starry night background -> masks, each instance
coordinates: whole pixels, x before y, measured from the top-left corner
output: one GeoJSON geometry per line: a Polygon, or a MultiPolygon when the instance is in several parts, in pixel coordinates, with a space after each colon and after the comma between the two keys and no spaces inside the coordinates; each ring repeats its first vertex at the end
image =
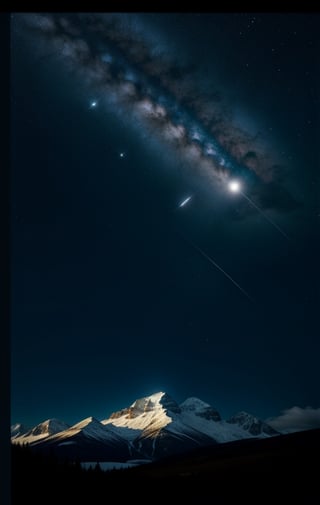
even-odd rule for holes
{"type": "Polygon", "coordinates": [[[265,419],[293,406],[320,408],[319,399],[319,125],[319,14],[239,14],[134,13],[128,14],[58,15],[11,15],[11,421],[33,425],[54,416],[71,424],[91,415],[100,419],[142,397],[162,389],[179,401],[194,395],[218,408],[224,418],[242,409],[265,419]],[[226,187],[230,178],[236,177],[246,194],[260,208],[260,212],[241,194],[231,194],[226,187]],[[238,289],[201,251],[219,265],[243,290],[238,289]],[[191,195],[191,200],[181,208],[180,203],[191,195]]]}

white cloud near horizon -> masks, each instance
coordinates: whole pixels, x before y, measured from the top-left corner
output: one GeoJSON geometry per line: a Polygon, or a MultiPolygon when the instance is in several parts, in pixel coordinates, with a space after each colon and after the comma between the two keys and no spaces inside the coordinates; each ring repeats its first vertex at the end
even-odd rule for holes
{"type": "Polygon", "coordinates": [[[320,408],[315,409],[310,406],[303,408],[295,406],[293,407],[282,411],[281,415],[277,417],[273,417],[266,420],[267,423],[276,430],[283,433],[288,433],[307,430],[316,428],[320,428],[320,408]]]}

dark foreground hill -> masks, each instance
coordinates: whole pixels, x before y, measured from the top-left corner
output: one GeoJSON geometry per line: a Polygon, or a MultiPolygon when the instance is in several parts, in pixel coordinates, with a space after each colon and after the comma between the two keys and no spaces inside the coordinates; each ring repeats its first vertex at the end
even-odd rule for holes
{"type": "Polygon", "coordinates": [[[36,505],[106,505],[134,503],[153,505],[166,503],[189,504],[253,504],[258,505],[292,501],[306,505],[315,503],[319,496],[319,470],[320,430],[311,430],[303,432],[263,439],[244,440],[195,450],[181,457],[170,458],[150,464],[128,469],[103,472],[98,467],[90,471],[82,469],[79,464],[63,463],[34,452],[30,449],[17,446],[12,446],[12,505],[21,505],[27,502],[36,505]]]}

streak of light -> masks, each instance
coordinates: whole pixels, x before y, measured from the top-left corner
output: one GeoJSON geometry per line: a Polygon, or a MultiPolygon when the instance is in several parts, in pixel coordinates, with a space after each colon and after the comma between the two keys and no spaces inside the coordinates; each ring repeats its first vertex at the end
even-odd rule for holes
{"type": "Polygon", "coordinates": [[[233,283],[233,285],[237,287],[241,292],[243,294],[252,302],[255,303],[255,302],[251,296],[231,277],[225,270],[208,255],[199,247],[192,242],[188,240],[188,241],[192,246],[195,250],[196,250],[208,261],[217,269],[221,272],[222,272],[225,277],[233,283]]]}
{"type": "Polygon", "coordinates": [[[267,221],[283,235],[286,239],[290,241],[291,240],[289,236],[269,217],[249,198],[246,194],[241,191],[240,190],[240,194],[257,210],[267,221]]]}
{"type": "Polygon", "coordinates": [[[192,196],[190,196],[186,198],[179,206],[180,208],[184,206],[191,200],[192,196]]]}

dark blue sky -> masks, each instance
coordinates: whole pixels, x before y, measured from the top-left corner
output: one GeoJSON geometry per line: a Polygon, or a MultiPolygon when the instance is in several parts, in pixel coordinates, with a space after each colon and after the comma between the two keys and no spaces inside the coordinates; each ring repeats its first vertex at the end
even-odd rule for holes
{"type": "Polygon", "coordinates": [[[240,197],[216,186],[192,168],[187,144],[173,154],[159,133],[137,121],[131,108],[108,102],[104,86],[88,77],[93,58],[79,69],[77,59],[70,66],[57,42],[59,31],[29,30],[21,15],[12,17],[11,104],[12,177],[11,182],[12,289],[11,312],[11,421],[32,425],[54,416],[72,424],[91,414],[100,419],[140,397],[164,389],[178,401],[195,395],[215,406],[225,418],[241,409],[266,418],[294,405],[319,407],[318,359],[319,355],[319,153],[319,15],[286,14],[128,14],[107,22],[110,33],[114,23],[121,36],[100,40],[96,34],[91,46],[105,54],[112,44],[112,91],[123,84],[124,56],[144,74],[136,86],[142,96],[146,78],[169,103],[173,95],[179,110],[188,110],[197,125],[204,120],[208,90],[214,91],[224,122],[218,134],[240,142],[231,124],[250,131],[251,160],[257,161],[258,184],[249,189],[254,170],[244,166],[245,194],[259,202],[259,208],[291,237],[288,241],[268,220],[240,197]],[[154,45],[148,77],[137,63],[146,47],[135,44],[136,55],[128,49],[137,32],[141,40],[151,38],[154,45]],[[195,245],[212,258],[250,295],[253,303],[191,245],[195,245]],[[266,146],[268,156],[281,161],[273,164],[273,174],[261,170],[260,145],[266,146]],[[200,92],[191,99],[179,89],[193,80],[200,92]],[[167,66],[156,62],[159,54],[164,52],[171,64],[167,66]],[[178,206],[190,194],[193,198],[184,208],[178,206]],[[92,100],[99,101],[96,108],[89,108],[92,100]],[[154,67],[161,66],[161,79],[154,67]]]}

